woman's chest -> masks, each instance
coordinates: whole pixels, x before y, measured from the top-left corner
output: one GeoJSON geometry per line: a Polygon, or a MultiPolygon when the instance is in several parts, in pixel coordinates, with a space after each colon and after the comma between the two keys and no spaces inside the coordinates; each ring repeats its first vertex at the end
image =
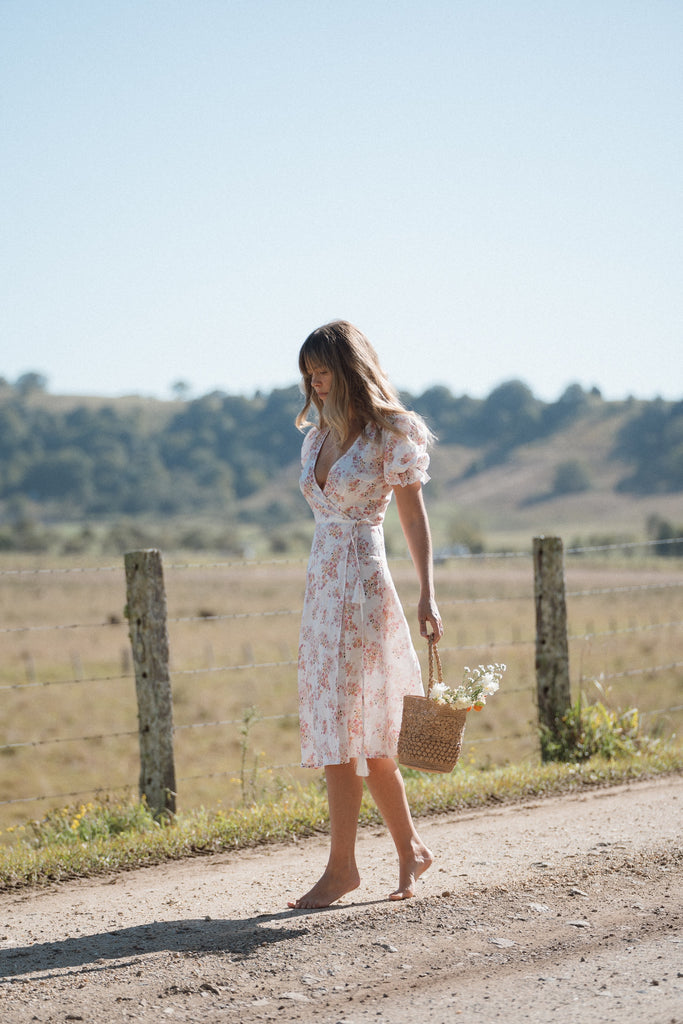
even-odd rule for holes
{"type": "Polygon", "coordinates": [[[315,461],[314,471],[316,482],[326,498],[338,506],[349,508],[358,508],[383,502],[390,489],[384,481],[382,452],[381,447],[361,437],[349,450],[336,459],[321,464],[320,457],[315,461]],[[322,479],[325,487],[320,487],[322,479]]]}

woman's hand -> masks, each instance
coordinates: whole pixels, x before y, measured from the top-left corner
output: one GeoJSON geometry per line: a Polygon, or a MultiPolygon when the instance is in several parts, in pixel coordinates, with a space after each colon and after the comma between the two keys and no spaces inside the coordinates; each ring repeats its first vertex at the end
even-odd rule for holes
{"type": "Polygon", "coordinates": [[[437,643],[443,635],[443,628],[439,612],[434,598],[428,596],[418,601],[418,619],[420,631],[420,635],[426,639],[432,633],[437,643]],[[431,630],[427,627],[431,626],[431,630]]]}

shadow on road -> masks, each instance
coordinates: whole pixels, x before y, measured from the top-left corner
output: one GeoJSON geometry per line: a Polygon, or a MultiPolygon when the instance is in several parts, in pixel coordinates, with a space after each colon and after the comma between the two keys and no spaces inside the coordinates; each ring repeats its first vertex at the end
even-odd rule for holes
{"type": "Polygon", "coordinates": [[[84,934],[60,940],[0,950],[0,979],[12,979],[38,972],[57,971],[62,975],[65,968],[76,968],[80,971],[110,970],[114,966],[130,966],[131,959],[158,953],[192,953],[223,952],[242,957],[270,944],[300,937],[309,932],[305,927],[270,926],[273,922],[292,920],[292,911],[267,917],[236,920],[191,919],[151,923],[93,934],[84,934]],[[121,965],[113,965],[111,961],[122,961],[121,965]]]}

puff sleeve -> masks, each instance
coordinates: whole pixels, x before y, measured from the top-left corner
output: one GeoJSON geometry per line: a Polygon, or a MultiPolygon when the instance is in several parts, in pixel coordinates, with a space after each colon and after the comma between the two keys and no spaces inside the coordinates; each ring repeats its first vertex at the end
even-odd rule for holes
{"type": "Polygon", "coordinates": [[[384,480],[391,488],[398,485],[405,486],[418,482],[425,484],[430,478],[427,472],[430,460],[428,446],[430,436],[424,423],[413,416],[407,415],[397,417],[396,424],[402,433],[398,434],[388,431],[384,431],[384,480]]]}

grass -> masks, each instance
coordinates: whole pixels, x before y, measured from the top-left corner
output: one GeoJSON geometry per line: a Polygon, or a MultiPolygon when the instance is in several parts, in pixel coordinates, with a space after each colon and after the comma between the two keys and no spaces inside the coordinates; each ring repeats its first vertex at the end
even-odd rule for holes
{"type": "MultiPolygon", "coordinates": [[[[324,786],[314,783],[307,786],[295,785],[281,786],[273,798],[249,806],[231,809],[196,809],[164,821],[156,820],[144,803],[104,801],[49,812],[45,818],[9,828],[4,837],[6,844],[0,847],[0,890],[42,886],[64,880],[118,872],[168,861],[227,850],[237,850],[274,842],[288,842],[328,830],[329,822],[324,786]]],[[[595,758],[577,763],[519,764],[483,770],[460,765],[448,776],[405,771],[407,793],[416,818],[577,792],[683,772],[683,749],[669,743],[655,744],[643,753],[613,759],[595,758]]],[[[366,794],[361,811],[361,824],[378,824],[378,812],[366,794]]]]}

